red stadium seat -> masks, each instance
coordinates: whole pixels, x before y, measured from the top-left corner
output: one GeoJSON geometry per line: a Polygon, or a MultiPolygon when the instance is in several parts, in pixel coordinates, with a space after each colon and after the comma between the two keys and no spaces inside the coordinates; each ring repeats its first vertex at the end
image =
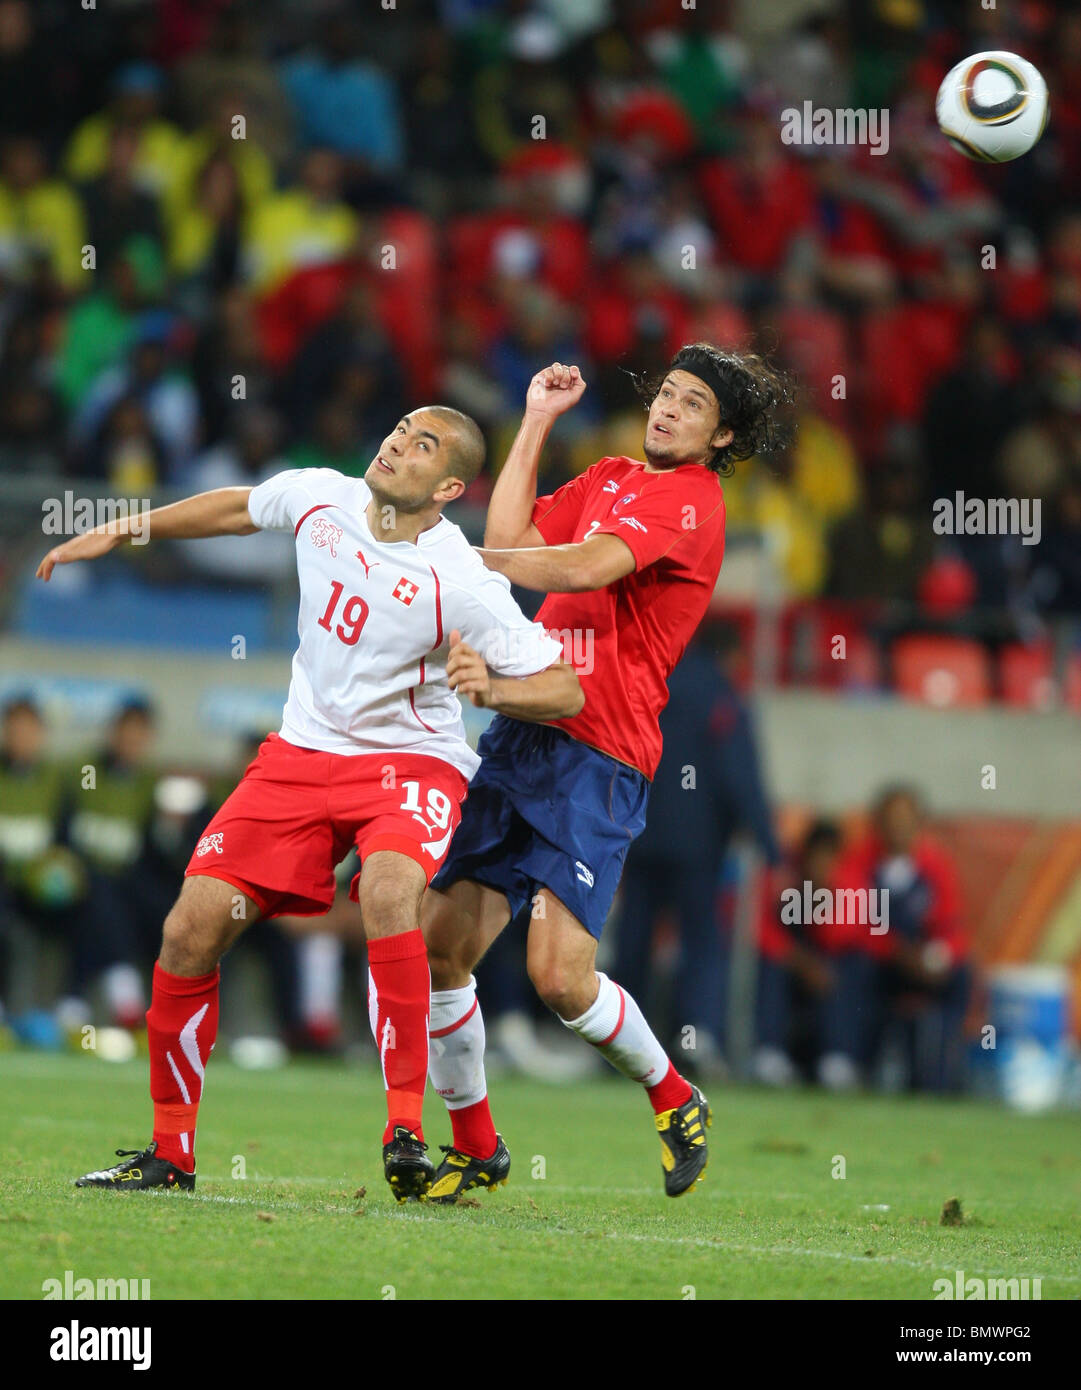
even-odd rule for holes
{"type": "Polygon", "coordinates": [[[882,683],[877,645],[867,632],[867,612],[864,606],[826,600],[817,600],[811,603],[791,605],[785,614],[782,651],[786,683],[812,684],[818,688],[855,691],[877,689],[882,683]]]}
{"type": "Polygon", "coordinates": [[[1064,701],[1067,708],[1071,710],[1081,712],[1081,654],[1074,654],[1067,661],[1064,677],[1064,701]]]}
{"type": "Polygon", "coordinates": [[[895,642],[891,653],[895,688],[904,697],[942,708],[988,704],[991,692],[990,661],[982,644],[967,639],[934,635],[915,635],[901,638],[895,642]]]}
{"type": "Polygon", "coordinates": [[[1048,709],[1057,704],[1059,698],[1053,670],[1053,652],[1050,644],[1042,643],[1027,645],[1018,643],[1003,647],[999,660],[1002,697],[1006,704],[1031,709],[1048,709]]]}

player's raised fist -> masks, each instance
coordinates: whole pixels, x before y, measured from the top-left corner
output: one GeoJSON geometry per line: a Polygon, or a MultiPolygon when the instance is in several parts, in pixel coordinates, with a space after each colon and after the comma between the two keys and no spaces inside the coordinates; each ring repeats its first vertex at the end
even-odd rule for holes
{"type": "Polygon", "coordinates": [[[587,386],[577,366],[558,363],[554,363],[533,376],[528,389],[526,408],[527,413],[547,418],[555,418],[573,407],[581,398],[587,386]]]}
{"type": "Polygon", "coordinates": [[[487,665],[479,653],[462,640],[460,631],[456,629],[450,632],[450,652],[447,664],[447,676],[450,687],[460,695],[467,695],[476,708],[486,708],[490,702],[492,694],[490,678],[487,665]]]}
{"type": "Polygon", "coordinates": [[[112,550],[125,538],[118,534],[111,534],[99,531],[91,531],[72,538],[49,551],[37,567],[36,576],[48,582],[55,565],[98,558],[112,550]]]}

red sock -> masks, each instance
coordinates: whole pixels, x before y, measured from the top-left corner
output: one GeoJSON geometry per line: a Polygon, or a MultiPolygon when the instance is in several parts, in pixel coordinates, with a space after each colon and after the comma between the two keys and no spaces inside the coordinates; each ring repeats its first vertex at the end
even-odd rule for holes
{"type": "Polygon", "coordinates": [[[676,1070],[673,1063],[669,1061],[668,1069],[662,1080],[652,1087],[647,1088],[646,1093],[656,1114],[676,1108],[684,1104],[692,1096],[692,1087],[676,1070]]]}
{"type": "Polygon", "coordinates": [[[421,1118],[428,1063],[428,1023],[431,980],[422,932],[418,929],[368,941],[369,983],[369,1010],[372,1029],[380,1055],[387,1098],[388,1119],[383,1142],[391,1140],[396,1125],[403,1125],[423,1139],[421,1118]]]}
{"type": "Polygon", "coordinates": [[[217,1036],[219,1008],[218,999],[219,970],[196,978],[172,975],[155,963],[153,975],[152,1000],[146,1016],[150,1061],[151,1096],[154,1104],[153,1140],[158,1144],[157,1155],[189,1173],[195,1170],[194,1146],[197,1110],[202,1095],[205,1067],[217,1036]]]}
{"type": "Polygon", "coordinates": [[[454,1148],[470,1156],[482,1159],[490,1158],[494,1154],[498,1141],[491,1115],[487,1095],[480,1100],[470,1105],[448,1111],[451,1122],[454,1148]]]}

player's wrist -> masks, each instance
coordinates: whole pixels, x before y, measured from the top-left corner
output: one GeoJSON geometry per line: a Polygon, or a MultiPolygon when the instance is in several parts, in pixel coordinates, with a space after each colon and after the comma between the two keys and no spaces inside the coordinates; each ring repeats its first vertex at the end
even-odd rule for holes
{"type": "Polygon", "coordinates": [[[102,545],[100,553],[104,554],[112,551],[122,544],[131,542],[132,536],[126,529],[122,531],[118,528],[122,525],[127,526],[126,522],[101,526],[88,534],[102,545]]]}

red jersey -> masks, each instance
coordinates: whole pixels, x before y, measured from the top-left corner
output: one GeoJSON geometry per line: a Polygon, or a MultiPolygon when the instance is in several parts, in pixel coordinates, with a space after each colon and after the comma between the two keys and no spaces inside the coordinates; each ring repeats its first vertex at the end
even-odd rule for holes
{"type": "Polygon", "coordinates": [[[649,472],[644,464],[624,457],[604,458],[550,495],[536,500],[531,519],[548,545],[578,543],[595,534],[617,534],[632,551],[637,566],[630,574],[602,589],[590,592],[549,594],[536,617],[552,635],[563,642],[565,659],[575,665],[585,697],[584,708],[575,716],[550,722],[574,737],[635,768],[652,780],[662,751],[659,717],[668,699],[667,680],[708,608],[722,563],[725,534],[725,506],[718,476],[701,464],[685,464],[667,472],[649,472]]]}
{"type": "MultiPolygon", "coordinates": [[[[840,924],[829,928],[832,949],[862,949],[879,958],[892,955],[901,940],[920,945],[939,941],[948,949],[951,966],[968,956],[961,890],[956,868],[946,848],[925,834],[918,836],[907,859],[908,883],[903,887],[889,886],[889,932],[871,935],[864,927],[840,924]]],[[[836,885],[843,889],[868,889],[889,885],[882,871],[890,859],[881,843],[871,834],[843,855],[836,869],[836,885]]]]}

